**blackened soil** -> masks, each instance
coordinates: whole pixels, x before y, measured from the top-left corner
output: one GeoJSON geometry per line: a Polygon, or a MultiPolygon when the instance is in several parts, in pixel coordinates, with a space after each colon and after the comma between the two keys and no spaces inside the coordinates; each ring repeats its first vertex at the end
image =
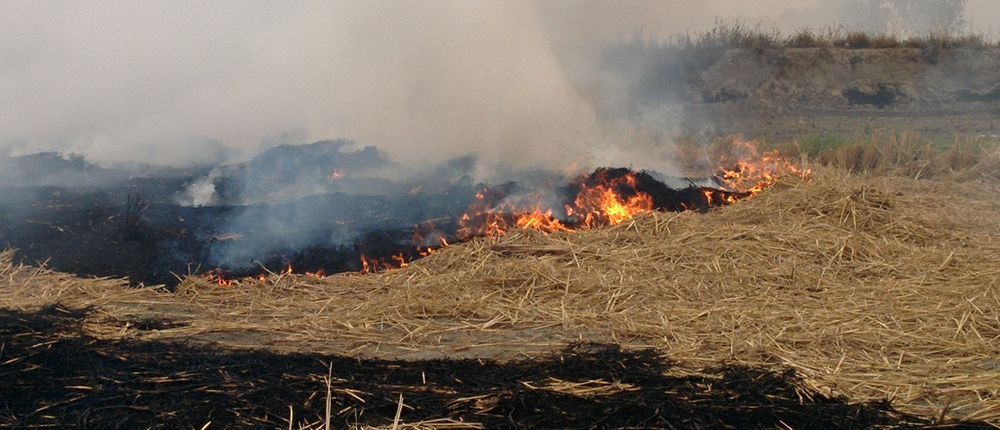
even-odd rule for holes
{"type": "Polygon", "coordinates": [[[571,183],[568,189],[568,194],[575,196],[583,186],[591,188],[599,184],[614,184],[613,191],[624,200],[628,200],[640,192],[647,194],[652,198],[652,206],[657,210],[675,212],[691,210],[703,213],[722,202],[741,199],[747,197],[747,193],[727,191],[719,189],[691,186],[686,188],[676,189],[670,187],[655,178],[647,172],[636,172],[626,168],[597,168],[594,173],[571,183]],[[624,178],[630,175],[634,178],[634,186],[630,185],[624,178]]]}
{"type": "MultiPolygon", "coordinates": [[[[509,195],[528,191],[514,182],[492,187],[462,183],[430,193],[400,193],[383,195],[321,194],[290,201],[264,204],[195,207],[178,205],[173,198],[190,183],[190,178],[136,178],[103,188],[36,186],[0,188],[0,247],[15,248],[17,261],[83,276],[126,278],[133,284],[176,286],[184,275],[210,273],[223,278],[250,277],[293,269],[296,273],[317,272],[328,274],[366,270],[379,271],[420,257],[427,247],[467,240],[475,235],[461,232],[460,218],[476,200],[477,192],[486,197],[488,208],[501,203],[509,195]]],[[[652,197],[654,209],[670,211],[694,210],[702,212],[731,198],[739,199],[746,195],[716,189],[693,187],[674,190],[645,172],[601,168],[559,189],[571,204],[581,187],[615,183],[615,194],[627,199],[642,191],[652,197]],[[621,179],[628,174],[636,178],[631,184],[621,179]]],[[[578,219],[559,220],[568,227],[575,227],[578,219]]]]}
{"type": "Polygon", "coordinates": [[[43,264],[55,270],[87,277],[127,277],[132,284],[175,286],[185,274],[219,271],[230,276],[256,276],[270,271],[278,272],[291,265],[298,273],[322,271],[329,273],[362,270],[361,254],[372,261],[391,260],[391,256],[403,254],[409,260],[419,256],[412,244],[414,226],[424,220],[437,218],[456,219],[475,195],[472,187],[423,199],[419,196],[380,196],[329,194],[286,203],[233,206],[192,207],[177,205],[171,198],[185,184],[175,181],[159,187],[139,186],[96,189],[57,187],[19,187],[0,190],[0,248],[15,248],[17,261],[33,265],[43,264]]]}
{"type": "Polygon", "coordinates": [[[546,357],[505,363],[477,360],[387,361],[314,354],[279,354],[263,351],[239,351],[152,342],[98,340],[81,333],[81,322],[87,312],[54,306],[31,314],[0,309],[0,428],[164,428],[209,428],[269,429],[294,427],[322,420],[326,410],[327,377],[330,381],[331,427],[343,428],[356,425],[391,426],[401,395],[405,404],[400,419],[405,423],[444,418],[482,424],[486,428],[580,428],[759,429],[786,428],[837,429],[989,429],[989,425],[969,422],[932,425],[928,420],[895,412],[888,403],[852,404],[802,386],[793,371],[775,372],[738,366],[711,367],[693,376],[669,376],[673,363],[654,350],[625,350],[609,345],[580,344],[546,357]],[[551,388],[560,381],[581,386],[604,387],[604,391],[576,392],[551,388]]]}

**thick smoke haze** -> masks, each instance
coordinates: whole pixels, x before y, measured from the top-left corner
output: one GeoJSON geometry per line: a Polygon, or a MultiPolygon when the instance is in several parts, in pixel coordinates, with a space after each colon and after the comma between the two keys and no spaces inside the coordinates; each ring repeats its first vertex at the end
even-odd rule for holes
{"type": "MultiPolygon", "coordinates": [[[[242,159],[279,144],[343,138],[378,147],[403,165],[419,166],[473,153],[486,165],[504,163],[523,165],[619,164],[662,169],[655,156],[637,157],[634,152],[647,150],[648,144],[620,127],[597,124],[593,96],[580,91],[578,71],[588,69],[577,47],[608,43],[638,34],[654,40],[711,29],[717,21],[739,21],[792,32],[799,28],[862,23],[857,1],[830,2],[781,0],[761,1],[430,1],[408,2],[370,0],[351,2],[238,2],[0,1],[0,153],[77,152],[98,163],[133,161],[173,165],[211,164],[242,159]]],[[[994,1],[969,1],[966,20],[977,32],[1000,29],[994,1]]],[[[673,134],[682,113],[668,106],[653,114],[655,126],[673,134]]]]}

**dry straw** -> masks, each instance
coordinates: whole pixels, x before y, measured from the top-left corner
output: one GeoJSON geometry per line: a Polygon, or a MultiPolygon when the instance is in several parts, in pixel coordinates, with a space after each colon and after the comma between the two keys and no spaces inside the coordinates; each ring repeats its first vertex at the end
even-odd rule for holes
{"type": "Polygon", "coordinates": [[[816,166],[810,181],[784,182],[749,200],[707,213],[652,213],[610,228],[545,235],[532,231],[514,231],[498,239],[483,238],[446,248],[403,269],[367,276],[348,275],[320,278],[298,275],[276,275],[263,280],[243,280],[227,288],[196,277],[185,278],[175,293],[126,288],[124,282],[108,279],[86,280],[46,270],[12,264],[10,251],[0,255],[0,307],[30,309],[57,302],[73,307],[93,307],[84,329],[99,337],[213,342],[223,346],[410,358],[465,356],[513,359],[551,350],[579,339],[658,349],[681,365],[672,371],[688,372],[725,362],[797,370],[813,388],[848,396],[853,402],[888,398],[903,412],[1000,422],[1000,220],[1000,183],[996,179],[997,153],[981,156],[984,161],[948,174],[938,170],[933,180],[851,173],[839,168],[816,166]]]}

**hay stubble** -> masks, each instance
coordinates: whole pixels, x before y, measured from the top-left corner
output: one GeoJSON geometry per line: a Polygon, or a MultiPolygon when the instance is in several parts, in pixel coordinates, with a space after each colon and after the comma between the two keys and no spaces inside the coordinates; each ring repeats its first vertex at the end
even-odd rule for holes
{"type": "Polygon", "coordinates": [[[172,294],[152,288],[131,289],[113,279],[84,280],[56,272],[12,264],[10,251],[0,257],[0,306],[27,311],[51,303],[92,308],[84,329],[97,337],[172,340],[213,343],[223,346],[411,358],[454,356],[514,359],[556,349],[576,340],[614,342],[637,347],[655,347],[682,365],[673,371],[683,372],[726,362],[797,370],[813,388],[862,401],[889,398],[900,410],[934,416],[938,414],[996,421],[1000,416],[1000,291],[1000,185],[993,180],[946,179],[914,180],[894,176],[849,174],[839,169],[817,167],[810,181],[783,183],[752,199],[707,213],[652,213],[610,228],[546,235],[533,231],[514,231],[498,239],[482,238],[447,248],[404,269],[366,276],[346,275],[321,278],[283,274],[262,280],[242,280],[230,287],[216,285],[200,277],[187,277],[172,294]]]}

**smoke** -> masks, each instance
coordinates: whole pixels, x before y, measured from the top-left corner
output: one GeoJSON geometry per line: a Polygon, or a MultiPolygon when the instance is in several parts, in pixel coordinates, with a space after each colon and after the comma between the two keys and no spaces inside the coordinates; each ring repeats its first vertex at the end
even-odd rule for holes
{"type": "Polygon", "coordinates": [[[677,35],[698,35],[723,22],[739,22],[789,34],[804,27],[906,28],[916,31],[933,24],[984,30],[1000,28],[1000,16],[991,0],[948,1],[910,0],[703,0],[649,0],[621,1],[588,0],[264,1],[42,1],[4,2],[0,22],[0,185],[81,185],[86,180],[125,183],[127,174],[98,168],[132,162],[198,168],[177,170],[204,174],[191,180],[173,198],[191,225],[203,225],[197,236],[207,245],[211,263],[239,266],[270,250],[347,244],[368,227],[406,226],[461,210],[476,182],[518,180],[531,185],[510,194],[509,204],[527,204],[534,194],[557,203],[555,175],[569,176],[601,166],[656,170],[666,176],[678,173],[672,162],[678,137],[713,129],[713,124],[685,107],[683,68],[669,62],[651,63],[620,48],[634,42],[653,46],[677,35]],[[56,177],[31,176],[51,166],[60,166],[56,177]],[[32,157],[4,160],[5,155],[38,154],[32,157]]]}
{"type": "Polygon", "coordinates": [[[784,14],[784,20],[793,22],[802,21],[811,28],[826,27],[836,28],[842,26],[848,29],[873,32],[883,32],[905,36],[916,36],[932,33],[956,32],[970,30],[981,32],[990,31],[990,27],[996,24],[995,17],[991,20],[990,15],[995,16],[996,5],[983,0],[978,1],[960,0],[843,0],[831,2],[824,2],[813,7],[790,11],[784,14]],[[992,9],[983,22],[979,22],[978,17],[974,20],[966,8],[971,6],[975,11],[992,9]],[[826,16],[826,21],[816,25],[816,16],[826,16]]]}
{"type": "MultiPolygon", "coordinates": [[[[659,41],[672,35],[705,31],[717,22],[738,20],[791,31],[803,27],[855,22],[864,13],[859,4],[892,11],[897,18],[948,9],[916,7],[929,1],[861,1],[669,1],[450,1],[396,2],[385,0],[354,2],[181,2],[6,2],[0,21],[0,148],[15,154],[56,151],[80,153],[103,164],[128,160],[179,166],[242,160],[272,146],[342,138],[378,147],[395,160],[410,165],[424,165],[474,153],[485,166],[507,163],[555,166],[592,163],[644,164],[650,157],[636,156],[656,146],[662,139],[621,135],[621,123],[609,128],[597,118],[591,75],[599,46],[636,35],[659,41]]],[[[684,118],[671,106],[647,117],[651,125],[674,135],[684,118]]],[[[984,0],[972,0],[968,8],[982,12],[984,0]]]]}
{"type": "Polygon", "coordinates": [[[1,75],[7,89],[0,113],[1,142],[21,153],[45,149],[80,152],[97,161],[134,160],[166,164],[217,162],[220,151],[209,151],[206,142],[215,142],[251,155],[271,143],[292,143],[280,137],[294,137],[299,143],[340,136],[378,147],[400,160],[426,163],[473,152],[495,161],[552,158],[576,139],[588,121],[587,107],[565,82],[529,4],[519,3],[432,2],[428,3],[376,1],[326,4],[306,3],[255,4],[182,2],[166,4],[123,2],[50,4],[48,8],[11,4],[3,19],[4,39],[16,42],[4,50],[1,75]]]}

